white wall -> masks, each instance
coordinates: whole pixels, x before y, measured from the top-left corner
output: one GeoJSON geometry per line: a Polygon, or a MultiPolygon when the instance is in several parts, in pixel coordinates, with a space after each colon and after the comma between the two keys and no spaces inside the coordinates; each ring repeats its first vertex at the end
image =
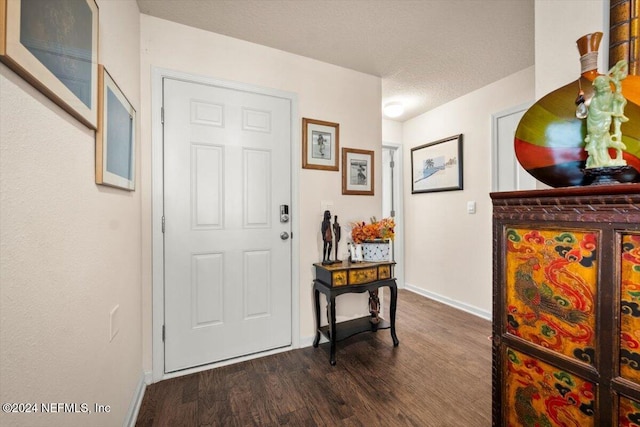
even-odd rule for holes
{"type": "Polygon", "coordinates": [[[386,119],[382,119],[382,138],[383,142],[387,143],[402,144],[403,123],[392,120],[386,119]]]}
{"type": "Polygon", "coordinates": [[[491,114],[533,99],[537,99],[577,78],[580,74],[579,55],[575,41],[587,33],[606,30],[600,49],[599,70],[606,71],[608,59],[608,0],[577,1],[573,0],[535,0],[535,66],[451,102],[405,123],[403,131],[403,140],[405,147],[405,221],[408,232],[406,238],[406,281],[408,288],[486,317],[491,314],[491,203],[488,194],[491,188],[490,141],[491,114]],[[464,191],[410,195],[410,148],[458,133],[464,133],[464,191]],[[477,214],[466,215],[466,201],[477,201],[477,214]]]}
{"type": "MultiPolygon", "coordinates": [[[[144,209],[143,218],[145,234],[151,232],[151,128],[150,106],[152,66],[297,93],[299,109],[298,128],[305,117],[340,123],[340,147],[348,147],[375,150],[375,170],[379,170],[381,146],[381,82],[379,78],[266,47],[174,23],[141,14],[141,73],[143,108],[142,120],[144,209]]],[[[350,222],[380,215],[381,208],[380,185],[380,173],[375,176],[376,196],[342,196],[341,191],[341,172],[299,169],[299,211],[292,213],[299,215],[300,226],[299,245],[300,249],[299,282],[293,284],[300,287],[300,333],[303,343],[309,343],[315,331],[312,301],[313,262],[321,261],[322,242],[319,230],[322,219],[321,200],[333,201],[332,214],[337,214],[343,226],[350,222]]],[[[150,238],[145,237],[143,298],[144,306],[145,368],[151,370],[152,298],[150,238]]],[[[366,314],[366,296],[360,294],[342,296],[337,312],[339,319],[366,314]]],[[[301,144],[301,135],[295,135],[294,144],[301,144]]],[[[341,243],[343,253],[346,249],[344,238],[341,243]]]]}
{"type": "Polygon", "coordinates": [[[407,288],[488,318],[491,312],[492,282],[492,234],[491,221],[492,209],[489,193],[491,189],[491,132],[492,114],[531,100],[534,96],[534,68],[530,67],[437,108],[404,123],[403,134],[405,170],[404,175],[405,229],[405,281],[407,288]],[[461,133],[463,136],[463,191],[411,194],[411,171],[410,148],[461,133]],[[476,201],[476,214],[467,214],[466,207],[468,201],[476,201]]]}
{"type": "MultiPolygon", "coordinates": [[[[94,171],[95,158],[94,134],[6,67],[0,66],[0,402],[43,402],[82,403],[110,405],[112,412],[104,414],[0,414],[0,424],[15,426],[116,426],[124,423],[141,378],[141,301],[140,284],[141,268],[140,179],[136,192],[127,192],[96,185],[94,171]],[[120,332],[109,342],[109,312],[118,304],[120,332]]],[[[99,0],[99,61],[104,64],[136,109],[140,112],[139,51],[139,12],[135,0],[115,1],[99,0]]]]}
{"type": "Polygon", "coordinates": [[[556,89],[576,80],[580,76],[581,70],[576,40],[585,35],[593,32],[602,31],[604,35],[600,45],[598,62],[600,72],[605,72],[608,68],[608,54],[609,32],[608,13],[609,1],[603,0],[589,0],[585,1],[567,0],[536,0],[535,5],[535,91],[537,100],[556,89]]]}

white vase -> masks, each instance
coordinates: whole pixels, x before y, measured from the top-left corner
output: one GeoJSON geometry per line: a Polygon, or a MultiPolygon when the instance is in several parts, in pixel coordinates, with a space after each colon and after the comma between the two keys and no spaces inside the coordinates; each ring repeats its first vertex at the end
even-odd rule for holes
{"type": "Polygon", "coordinates": [[[389,261],[390,257],[390,241],[366,241],[362,243],[363,253],[363,257],[364,261],[369,262],[374,262],[389,261]]]}

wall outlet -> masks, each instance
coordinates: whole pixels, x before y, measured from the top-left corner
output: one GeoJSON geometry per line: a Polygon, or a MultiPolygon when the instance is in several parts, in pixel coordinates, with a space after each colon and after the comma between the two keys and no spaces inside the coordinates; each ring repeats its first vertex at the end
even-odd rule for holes
{"type": "Polygon", "coordinates": [[[467,213],[470,214],[475,214],[476,212],[476,202],[474,201],[468,201],[467,204],[467,213]]]}
{"type": "Polygon", "coordinates": [[[118,333],[120,328],[120,324],[119,305],[115,305],[110,312],[110,341],[109,339],[110,343],[118,333]]]}

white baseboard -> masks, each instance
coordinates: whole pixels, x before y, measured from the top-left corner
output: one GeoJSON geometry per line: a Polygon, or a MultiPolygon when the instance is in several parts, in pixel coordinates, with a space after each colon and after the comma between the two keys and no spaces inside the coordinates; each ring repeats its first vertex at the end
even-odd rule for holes
{"type": "Polygon", "coordinates": [[[144,374],[144,381],[146,385],[151,385],[153,382],[153,375],[152,371],[146,371],[144,374]]]}
{"type": "Polygon", "coordinates": [[[492,320],[492,313],[470,305],[449,298],[414,286],[406,283],[404,288],[407,290],[442,303],[452,307],[466,312],[490,321],[492,320]]]}
{"type": "MultiPolygon", "coordinates": [[[[315,338],[315,335],[310,335],[312,336],[302,337],[300,339],[300,348],[303,348],[308,347],[313,345],[313,342],[315,338]]],[[[321,334],[319,344],[321,344],[329,342],[329,341],[325,336],[321,334]]]]}
{"type": "Polygon", "coordinates": [[[135,392],[126,417],[123,426],[126,427],[135,427],[138,415],[144,395],[146,388],[146,384],[145,379],[147,375],[144,371],[141,375],[135,392]]]}

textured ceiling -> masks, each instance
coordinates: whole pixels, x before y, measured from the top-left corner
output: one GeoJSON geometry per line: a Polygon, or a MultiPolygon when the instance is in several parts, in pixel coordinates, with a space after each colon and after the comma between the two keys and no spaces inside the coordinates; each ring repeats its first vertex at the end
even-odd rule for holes
{"type": "Polygon", "coordinates": [[[150,15],[267,46],[381,77],[383,105],[392,101],[402,101],[406,107],[405,113],[395,120],[404,121],[534,64],[534,0],[137,0],[141,12],[150,15]]]}

